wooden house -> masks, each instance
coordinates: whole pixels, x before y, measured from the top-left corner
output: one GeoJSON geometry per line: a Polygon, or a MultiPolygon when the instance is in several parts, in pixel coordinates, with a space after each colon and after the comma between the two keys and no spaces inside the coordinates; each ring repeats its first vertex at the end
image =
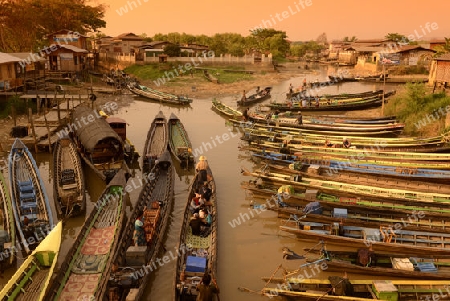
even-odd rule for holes
{"type": "Polygon", "coordinates": [[[87,47],[87,37],[78,33],[64,29],[48,35],[47,36],[50,47],[46,48],[50,51],[46,51],[50,68],[50,71],[80,71],[85,69],[88,52],[87,47]]]}
{"type": "Polygon", "coordinates": [[[20,60],[20,59],[7,53],[0,53],[0,90],[3,91],[10,90],[16,86],[16,65],[20,60]]]}
{"type": "Polygon", "coordinates": [[[432,85],[441,85],[445,87],[448,87],[450,82],[450,53],[445,54],[433,59],[430,70],[429,77],[429,84],[432,85]]]}
{"type": "Polygon", "coordinates": [[[113,51],[111,51],[115,53],[128,54],[134,54],[135,52],[136,47],[141,46],[144,42],[142,37],[140,37],[133,33],[125,33],[118,36],[113,40],[112,45],[113,51]]]}
{"type": "Polygon", "coordinates": [[[404,45],[397,47],[392,53],[400,53],[400,65],[405,65],[409,66],[422,65],[428,67],[431,65],[432,58],[436,51],[431,49],[426,48],[418,45],[404,45]]]}

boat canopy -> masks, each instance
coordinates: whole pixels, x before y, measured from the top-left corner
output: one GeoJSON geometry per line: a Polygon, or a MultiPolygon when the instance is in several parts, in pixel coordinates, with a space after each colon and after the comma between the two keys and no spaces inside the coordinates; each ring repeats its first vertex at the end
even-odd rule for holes
{"type": "Polygon", "coordinates": [[[92,153],[99,145],[106,144],[104,143],[120,146],[117,150],[119,153],[122,149],[123,141],[115,131],[110,126],[106,120],[97,112],[87,107],[81,106],[74,109],[72,122],[70,126],[87,152],[92,153]]]}

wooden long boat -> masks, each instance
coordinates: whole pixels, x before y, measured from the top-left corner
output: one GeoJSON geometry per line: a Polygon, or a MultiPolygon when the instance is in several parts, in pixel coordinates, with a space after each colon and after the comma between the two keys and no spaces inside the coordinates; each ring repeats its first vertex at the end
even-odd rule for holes
{"type": "Polygon", "coordinates": [[[292,118],[279,118],[266,120],[264,116],[253,114],[249,115],[249,120],[259,123],[274,125],[281,127],[287,126],[289,127],[298,128],[302,130],[306,129],[315,130],[319,130],[353,132],[362,132],[370,134],[370,132],[376,132],[380,131],[391,132],[401,132],[406,124],[402,123],[382,124],[360,124],[352,123],[354,124],[338,123],[327,124],[325,123],[312,123],[307,121],[303,121],[301,125],[296,123],[296,119],[292,118]]]}
{"type": "Polygon", "coordinates": [[[45,189],[45,186],[40,175],[39,170],[33,157],[28,149],[20,139],[16,138],[9,155],[9,174],[11,186],[11,193],[12,207],[14,215],[18,239],[23,246],[27,254],[37,246],[53,223],[53,215],[45,189]]]}
{"type": "Polygon", "coordinates": [[[16,239],[15,220],[13,212],[11,197],[7,182],[4,177],[2,170],[0,170],[0,237],[0,248],[2,251],[2,255],[0,258],[0,266],[4,269],[11,267],[15,261],[17,257],[14,251],[16,248],[16,239]]]}
{"type": "Polygon", "coordinates": [[[237,101],[237,105],[240,106],[248,106],[262,101],[270,98],[271,96],[270,92],[271,94],[272,87],[265,87],[265,88],[247,97],[244,95],[241,99],[237,101]]]}
{"type": "Polygon", "coordinates": [[[67,254],[66,259],[62,264],[45,300],[63,301],[64,300],[101,300],[99,296],[104,294],[109,277],[112,260],[116,254],[125,215],[126,178],[124,170],[120,170],[106,187],[102,193],[84,224],[76,240],[67,254]]]}
{"type": "Polygon", "coordinates": [[[86,204],[84,174],[82,168],[81,159],[75,145],[69,137],[62,137],[55,143],[53,151],[53,177],[54,199],[58,215],[63,217],[68,216],[75,216],[85,212],[86,204]]]}
{"type": "Polygon", "coordinates": [[[169,144],[170,149],[176,160],[180,162],[180,164],[184,164],[188,166],[194,163],[195,160],[192,151],[192,145],[187,132],[180,120],[174,113],[171,113],[168,122],[169,144]]]}
{"type": "MultiPolygon", "coordinates": [[[[301,152],[302,147],[307,147],[330,148],[329,144],[333,148],[344,148],[342,143],[343,137],[332,136],[332,140],[325,135],[320,136],[307,133],[302,135],[296,134],[292,135],[288,133],[278,132],[277,130],[271,133],[265,130],[251,129],[247,127],[243,129],[243,135],[240,139],[248,142],[249,148],[253,148],[261,150],[271,150],[278,151],[282,146],[282,144],[288,142],[290,153],[301,152]],[[327,142],[327,146],[323,145],[327,142]]],[[[428,141],[413,143],[405,142],[407,143],[391,141],[385,144],[379,141],[380,138],[372,134],[358,137],[354,136],[350,140],[354,149],[362,151],[366,150],[373,151],[393,152],[442,153],[447,153],[450,149],[450,144],[446,142],[434,141],[430,140],[428,141]],[[373,141],[365,141],[364,139],[354,142],[356,138],[364,138],[365,136],[373,138],[373,141]]],[[[341,133],[335,132],[336,136],[341,133]]]]}
{"type": "Polygon", "coordinates": [[[305,240],[322,240],[330,244],[340,246],[351,246],[357,248],[372,247],[375,252],[398,252],[404,254],[409,254],[412,256],[422,256],[423,254],[450,255],[450,234],[446,233],[437,233],[421,231],[410,231],[401,229],[399,230],[391,228],[387,229],[379,228],[370,228],[350,226],[342,226],[338,223],[331,224],[323,223],[299,222],[299,228],[295,227],[280,226],[279,230],[294,234],[300,239],[305,240]]]}
{"type": "MultiPolygon", "coordinates": [[[[381,216],[392,215],[394,211],[404,217],[409,215],[412,216],[422,211],[429,218],[445,220],[450,213],[450,210],[438,203],[433,203],[426,206],[419,202],[410,202],[403,204],[388,198],[378,197],[374,195],[365,196],[339,191],[332,193],[327,193],[306,187],[302,189],[294,188],[289,185],[273,185],[266,183],[256,185],[253,181],[241,183],[241,187],[250,192],[254,198],[260,198],[263,200],[271,199],[272,204],[276,195],[282,190],[288,189],[289,193],[289,198],[283,198],[282,201],[289,207],[295,208],[304,207],[311,202],[319,202],[320,206],[328,210],[333,210],[336,208],[357,211],[362,215],[368,216],[377,214],[381,216]]],[[[274,200],[278,203],[278,197],[274,200]]],[[[402,218],[402,216],[396,216],[396,218],[402,218]]],[[[277,208],[273,204],[272,208],[277,208]]]]}
{"type": "Polygon", "coordinates": [[[37,301],[46,300],[45,295],[50,285],[50,281],[57,262],[62,238],[62,222],[60,221],[45,237],[32,253],[28,256],[0,292],[0,300],[35,300],[37,301]]]}
{"type": "Polygon", "coordinates": [[[115,255],[114,262],[105,297],[107,296],[109,300],[124,300],[133,296],[133,300],[138,300],[142,299],[143,292],[152,273],[147,271],[150,267],[152,272],[156,272],[156,261],[162,250],[165,235],[173,205],[175,172],[169,151],[166,151],[159,159],[157,164],[153,167],[150,180],[147,178],[136,202],[123,232],[116,256],[115,255]],[[141,221],[145,230],[145,241],[141,242],[134,240],[135,230],[135,225],[140,217],[143,217],[141,221]]]}
{"type": "Polygon", "coordinates": [[[416,257],[401,257],[397,255],[392,255],[388,260],[384,260],[374,253],[374,260],[364,266],[356,263],[358,253],[354,251],[351,257],[342,257],[327,250],[325,250],[322,258],[317,260],[309,259],[308,261],[313,263],[325,260],[327,267],[327,271],[334,271],[361,274],[373,276],[384,276],[397,277],[409,279],[432,280],[446,280],[450,279],[450,270],[448,266],[449,262],[448,259],[436,259],[427,257],[427,254],[423,254],[420,258],[416,257]]]}
{"type": "Polygon", "coordinates": [[[196,300],[197,294],[196,286],[204,273],[208,273],[214,278],[217,271],[217,207],[216,188],[214,179],[209,167],[207,171],[208,177],[208,186],[212,192],[210,200],[212,204],[208,210],[211,215],[211,222],[208,233],[202,236],[192,235],[190,224],[192,216],[190,209],[190,201],[200,189],[198,179],[199,173],[196,174],[192,182],[184,213],[182,227],[180,235],[178,251],[181,253],[178,257],[175,276],[175,293],[174,300],[196,300]]]}
{"type": "MultiPolygon", "coordinates": [[[[304,115],[302,113],[302,121],[303,125],[307,124],[316,125],[326,125],[330,126],[335,125],[340,126],[357,127],[364,126],[371,127],[383,125],[393,125],[400,122],[393,117],[392,119],[366,118],[347,118],[344,116],[334,117],[330,116],[304,115]]],[[[298,123],[297,119],[300,114],[294,114],[294,112],[286,112],[278,114],[276,120],[273,115],[266,115],[261,112],[256,111],[249,115],[249,120],[256,123],[260,123],[268,125],[277,125],[280,127],[289,127],[298,128],[298,123]],[[272,117],[269,120],[268,117],[272,117]]]]}
{"type": "MultiPolygon", "coordinates": [[[[346,93],[334,94],[330,94],[316,95],[321,99],[345,99],[361,97],[366,97],[375,96],[383,93],[383,90],[376,90],[372,91],[367,91],[356,93],[346,93]]],[[[294,93],[287,93],[288,98],[292,98],[294,97],[298,99],[301,99],[302,97],[306,97],[310,96],[307,90],[305,91],[298,91],[294,93]]]]}
{"type": "Polygon", "coordinates": [[[167,120],[162,111],[160,111],[154,118],[148,131],[144,147],[143,156],[143,172],[145,173],[149,172],[157,159],[167,150],[169,141],[169,137],[167,120]]]}
{"type": "Polygon", "coordinates": [[[237,119],[235,118],[240,119],[243,117],[243,113],[224,104],[220,101],[214,98],[212,101],[212,110],[213,110],[218,113],[227,117],[237,119]]]}
{"type": "Polygon", "coordinates": [[[450,154],[446,153],[431,153],[409,152],[383,152],[383,147],[381,144],[378,149],[372,149],[342,148],[325,147],[309,146],[302,146],[301,155],[314,154],[321,154],[326,155],[330,157],[352,157],[359,156],[359,154],[363,153],[364,157],[373,158],[378,158],[382,160],[393,159],[399,160],[418,161],[424,160],[425,161],[450,161],[450,154]]]}
{"type": "Polygon", "coordinates": [[[243,130],[259,131],[264,132],[269,136],[274,137],[276,132],[276,136],[290,135],[294,136],[291,140],[296,139],[296,135],[301,137],[299,138],[302,144],[309,145],[324,145],[326,140],[328,140],[335,145],[342,144],[342,136],[347,137],[351,142],[353,146],[362,146],[372,145],[377,146],[396,147],[400,148],[405,147],[426,147],[431,146],[435,147],[448,145],[448,137],[444,136],[436,136],[424,138],[416,137],[379,137],[357,136],[353,136],[347,133],[340,133],[336,132],[332,133],[317,132],[317,133],[305,130],[300,131],[298,128],[290,127],[280,127],[250,122],[245,122],[241,120],[230,119],[230,121],[233,125],[237,126],[243,130]]]}
{"type": "MultiPolygon", "coordinates": [[[[307,300],[314,301],[318,300],[333,301],[337,300],[342,301],[364,301],[388,298],[388,300],[406,301],[423,300],[431,296],[442,296],[447,297],[447,291],[450,284],[449,280],[368,280],[348,279],[348,284],[342,285],[343,281],[341,277],[325,280],[309,278],[310,279],[304,279],[300,277],[292,277],[285,280],[280,279],[280,284],[278,288],[273,288],[267,287],[262,289],[262,294],[271,297],[277,296],[282,297],[287,297],[291,300],[307,300]],[[343,292],[350,286],[350,290],[345,296],[343,292]]],[[[278,279],[271,279],[274,282],[278,279]]]]}
{"type": "Polygon", "coordinates": [[[295,103],[271,103],[263,106],[266,106],[273,110],[284,111],[338,111],[361,110],[376,107],[382,106],[382,101],[380,96],[372,96],[374,97],[364,98],[360,100],[342,103],[327,103],[317,106],[301,106],[301,104],[295,103]]]}
{"type": "Polygon", "coordinates": [[[296,224],[299,221],[317,223],[336,223],[348,226],[371,228],[376,228],[381,226],[394,228],[396,226],[409,231],[423,231],[437,233],[449,233],[449,228],[450,224],[443,220],[443,215],[436,218],[426,215],[424,211],[413,216],[401,216],[393,212],[384,212],[383,214],[372,212],[362,214],[357,210],[353,209],[333,208],[333,210],[328,210],[320,206],[319,202],[315,207],[306,206],[301,209],[296,209],[293,207],[284,207],[288,203],[282,202],[277,202],[275,209],[278,213],[278,217],[287,219],[285,224],[292,223],[296,224]]]}
{"type": "Polygon", "coordinates": [[[251,172],[241,167],[243,175],[248,175],[253,176],[262,180],[283,185],[290,185],[303,188],[308,187],[311,189],[318,189],[321,191],[333,193],[339,192],[340,193],[346,192],[348,195],[364,197],[376,196],[381,199],[389,199],[397,201],[395,202],[406,204],[416,202],[415,204],[422,204],[425,208],[427,205],[434,206],[441,206],[447,208],[450,204],[450,195],[431,192],[424,192],[412,190],[386,188],[375,186],[352,184],[334,181],[327,181],[306,177],[301,178],[283,174],[263,171],[264,172],[251,172]]]}
{"type": "Polygon", "coordinates": [[[106,120],[96,111],[84,106],[80,106],[74,109],[72,117],[72,121],[69,127],[73,133],[73,138],[82,159],[103,181],[108,182],[113,178],[116,172],[125,166],[123,141],[118,135],[110,126],[106,120]]]}
{"type": "Polygon", "coordinates": [[[183,105],[187,106],[194,101],[192,99],[185,96],[176,95],[156,90],[146,86],[136,84],[134,85],[128,85],[128,89],[133,93],[139,96],[149,99],[158,101],[162,103],[165,103],[177,105],[183,105]]]}
{"type": "Polygon", "coordinates": [[[450,186],[444,181],[428,181],[399,178],[400,177],[393,178],[385,175],[379,176],[371,174],[363,174],[343,171],[338,168],[334,169],[329,172],[323,170],[312,164],[306,165],[295,163],[288,166],[277,164],[267,164],[271,171],[302,177],[304,176],[309,178],[327,181],[334,181],[353,184],[358,184],[372,186],[380,186],[386,188],[401,189],[428,192],[433,192],[438,191],[443,194],[450,194],[450,186]]]}
{"type": "Polygon", "coordinates": [[[208,70],[204,69],[203,72],[204,77],[209,81],[213,83],[219,84],[219,80],[210,73],[209,74],[208,70]]]}
{"type": "MultiPolygon", "coordinates": [[[[403,125],[390,127],[383,126],[368,128],[346,127],[346,126],[338,128],[327,126],[307,126],[303,128],[292,128],[276,127],[273,132],[269,132],[270,126],[265,126],[261,124],[254,124],[252,123],[244,125],[242,121],[230,120],[233,123],[237,124],[243,128],[245,134],[251,136],[255,136],[262,139],[273,139],[273,137],[278,138],[277,140],[282,137],[286,140],[297,143],[302,139],[303,132],[305,135],[309,134],[326,136],[331,135],[335,136],[340,135],[345,136],[346,133],[350,136],[365,136],[367,137],[374,136],[399,135],[403,130],[403,125]],[[253,124],[254,128],[251,128],[251,124],[253,124]],[[290,136],[292,132],[294,136],[290,136]]],[[[342,137],[341,142],[342,144],[342,137]]]]}

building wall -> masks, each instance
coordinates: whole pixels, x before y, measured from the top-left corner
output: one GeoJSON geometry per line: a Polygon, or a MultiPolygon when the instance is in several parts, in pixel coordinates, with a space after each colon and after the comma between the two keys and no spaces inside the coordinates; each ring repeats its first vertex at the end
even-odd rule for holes
{"type": "Polygon", "coordinates": [[[15,72],[14,63],[3,63],[5,64],[0,64],[0,90],[8,89],[13,86],[16,76],[15,72]]]}
{"type": "Polygon", "coordinates": [[[75,46],[79,48],[86,49],[87,51],[87,41],[86,37],[74,35],[72,34],[55,34],[51,36],[50,36],[48,41],[49,45],[49,46],[53,44],[60,45],[71,45],[75,46]]]}

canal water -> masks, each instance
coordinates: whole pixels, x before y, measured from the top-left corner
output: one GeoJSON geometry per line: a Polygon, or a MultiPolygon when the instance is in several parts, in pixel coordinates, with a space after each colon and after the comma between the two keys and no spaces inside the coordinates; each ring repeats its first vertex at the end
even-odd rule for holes
{"type": "MultiPolygon", "coordinates": [[[[220,296],[221,300],[263,300],[267,298],[254,293],[242,292],[238,287],[244,287],[258,292],[265,284],[260,277],[270,277],[279,265],[289,270],[297,269],[305,260],[285,261],[282,257],[282,248],[287,247],[299,253],[304,253],[303,248],[314,246],[316,242],[301,242],[288,235],[278,232],[278,228],[283,222],[273,211],[253,210],[250,204],[252,200],[251,195],[241,188],[241,183],[253,179],[241,175],[241,168],[254,169],[260,165],[252,160],[250,153],[238,150],[240,145],[244,145],[240,138],[240,133],[228,123],[226,119],[211,110],[211,98],[204,99],[196,98],[193,91],[194,103],[188,108],[172,107],[127,95],[119,96],[108,96],[111,102],[120,99],[121,107],[114,115],[126,120],[128,124],[127,132],[129,138],[135,145],[138,151],[142,152],[147,132],[154,117],[161,110],[168,119],[172,112],[179,117],[187,130],[197,156],[202,155],[206,156],[215,178],[217,190],[218,214],[218,267],[217,282],[221,290],[220,296]],[[217,139],[217,137],[228,137],[228,139],[217,139]]],[[[165,240],[165,252],[159,255],[172,257],[178,244],[184,207],[187,201],[188,187],[194,174],[177,167],[174,207],[165,240]]],[[[172,260],[158,268],[147,285],[146,300],[172,300],[176,261],[172,260]]],[[[284,101],[290,82],[296,87],[300,85],[305,77],[309,81],[326,80],[327,69],[318,69],[313,72],[293,74],[292,78],[273,87],[271,99],[266,101],[284,101]]],[[[324,87],[317,94],[332,93],[355,93],[383,88],[379,83],[345,83],[340,85],[324,87]]],[[[63,260],[86,217],[85,216],[67,220],[64,227],[63,240],[59,263],[63,260]]],[[[88,198],[87,215],[105,186],[105,185],[87,166],[85,169],[88,198]]],[[[40,153],[35,156],[50,199],[53,201],[51,167],[51,154],[40,153]]],[[[307,268],[301,271],[306,277],[326,278],[330,273],[307,268]]],[[[236,95],[219,99],[226,104],[236,108],[235,102],[241,91],[236,91],[236,95]]],[[[129,213],[140,191],[134,189],[130,194],[130,203],[126,209],[129,213]]],[[[1,284],[5,284],[13,270],[5,271],[1,284]]],[[[141,171],[139,167],[133,170],[135,177],[141,176],[141,171]]],[[[221,85],[213,86],[219,93],[221,85]]],[[[393,90],[394,86],[387,86],[385,90],[393,90]]],[[[259,86],[266,86],[262,81],[259,86]]],[[[275,275],[281,277],[280,272],[275,275]]]]}

